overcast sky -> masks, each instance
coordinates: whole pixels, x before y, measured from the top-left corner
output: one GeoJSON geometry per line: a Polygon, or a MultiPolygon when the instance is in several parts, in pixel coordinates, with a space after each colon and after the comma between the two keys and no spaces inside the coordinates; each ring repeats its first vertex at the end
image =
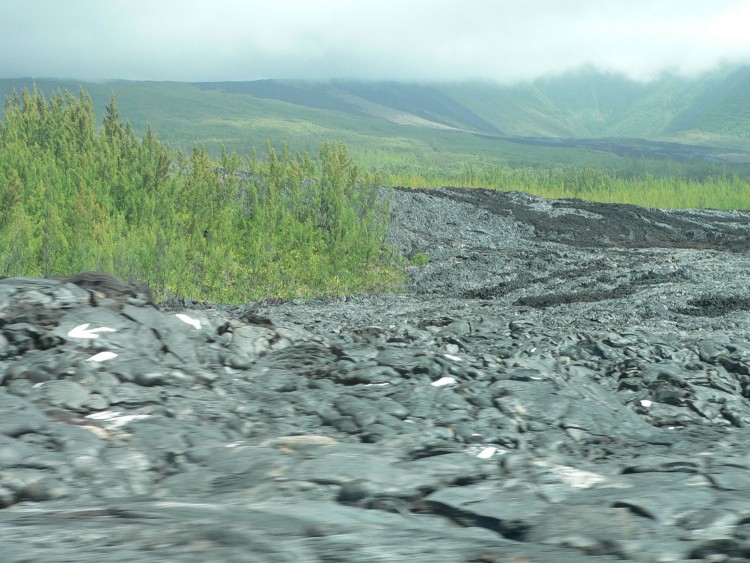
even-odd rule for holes
{"type": "Polygon", "coordinates": [[[250,80],[265,78],[439,80],[487,79],[508,82],[530,79],[543,74],[563,72],[587,64],[624,73],[645,80],[664,70],[691,73],[707,70],[721,62],[750,63],[750,0],[190,0],[0,0],[0,77],[53,77],[95,80],[114,78],[191,81],[250,80]]]}

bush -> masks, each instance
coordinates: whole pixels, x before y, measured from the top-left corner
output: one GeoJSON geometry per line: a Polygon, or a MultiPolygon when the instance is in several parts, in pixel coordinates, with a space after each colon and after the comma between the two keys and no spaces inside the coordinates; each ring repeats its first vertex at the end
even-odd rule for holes
{"type": "Polygon", "coordinates": [[[6,100],[4,123],[0,124],[0,275],[65,275],[87,270],[103,270],[122,278],[138,279],[151,285],[157,299],[177,294],[217,302],[244,302],[265,296],[302,297],[383,289],[401,283],[401,274],[385,241],[389,202],[380,196],[377,187],[350,161],[345,145],[323,145],[316,161],[305,155],[291,155],[284,146],[279,157],[269,143],[266,161],[260,163],[255,156],[244,161],[234,154],[223,154],[219,162],[211,160],[203,147],[195,147],[189,155],[163,145],[149,126],[143,138],[137,138],[129,125],[120,120],[114,96],[98,131],[91,100],[83,89],[78,96],[57,91],[48,101],[36,88],[6,100]]]}
{"type": "Polygon", "coordinates": [[[416,253],[411,257],[410,261],[410,265],[415,266],[421,266],[429,264],[431,260],[427,254],[421,253],[416,253]]]}

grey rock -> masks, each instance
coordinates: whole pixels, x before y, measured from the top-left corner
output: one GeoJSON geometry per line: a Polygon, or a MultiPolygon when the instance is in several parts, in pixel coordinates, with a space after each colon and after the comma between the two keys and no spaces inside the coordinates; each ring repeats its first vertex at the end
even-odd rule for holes
{"type": "Polygon", "coordinates": [[[750,214],[703,211],[670,212],[572,201],[545,201],[521,193],[448,190],[396,192],[389,238],[403,253],[427,252],[431,263],[408,269],[410,293],[267,302],[237,306],[172,299],[156,309],[142,285],[89,272],[70,280],[0,279],[0,529],[4,559],[100,561],[109,557],[141,561],[453,561],[740,560],[748,557],[750,481],[745,429],[750,422],[750,302],[747,291],[750,214]]]}
{"type": "Polygon", "coordinates": [[[89,391],[80,384],[73,381],[61,380],[54,380],[36,384],[34,391],[29,397],[33,400],[38,400],[36,396],[41,396],[48,404],[74,411],[81,409],[88,402],[89,396],[89,391]]]}

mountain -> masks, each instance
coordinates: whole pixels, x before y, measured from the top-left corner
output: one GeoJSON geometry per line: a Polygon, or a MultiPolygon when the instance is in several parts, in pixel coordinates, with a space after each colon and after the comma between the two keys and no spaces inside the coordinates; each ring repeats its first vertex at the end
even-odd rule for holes
{"type": "MultiPolygon", "coordinates": [[[[189,148],[195,143],[204,144],[214,153],[222,147],[247,154],[253,146],[262,148],[268,139],[277,145],[286,140],[293,150],[316,151],[321,142],[335,140],[346,142],[354,154],[372,167],[387,163],[390,169],[454,169],[476,161],[517,166],[547,166],[555,164],[582,163],[618,169],[641,167],[643,158],[680,163],[675,170],[690,162],[721,164],[750,162],[750,66],[727,66],[693,78],[667,74],[649,82],[638,82],[621,75],[589,68],[512,85],[476,82],[423,84],[396,82],[265,80],[246,82],[185,83],[116,81],[80,84],[90,93],[100,118],[111,95],[116,94],[120,113],[140,133],[148,122],[167,142],[189,148]]],[[[57,88],[78,92],[79,82],[44,79],[0,79],[0,96],[35,85],[48,95],[57,88]]]]}
{"type": "Polygon", "coordinates": [[[578,138],[627,137],[680,141],[686,138],[702,138],[730,144],[735,140],[742,145],[750,140],[750,66],[721,69],[695,78],[667,75],[648,83],[637,82],[621,75],[588,69],[544,78],[518,85],[503,85],[475,82],[451,84],[416,84],[392,82],[375,82],[333,81],[324,83],[272,80],[196,84],[200,89],[242,94],[307,107],[331,110],[350,115],[378,119],[396,124],[447,130],[459,130],[504,136],[541,136],[578,138]]]}
{"type": "Polygon", "coordinates": [[[254,97],[280,101],[300,106],[331,110],[355,116],[374,118],[400,125],[408,125],[445,130],[461,130],[477,132],[503,134],[496,127],[436,86],[394,82],[372,82],[335,81],[322,83],[295,81],[262,80],[251,82],[229,82],[195,83],[203,90],[217,90],[228,93],[249,95],[254,97]]]}

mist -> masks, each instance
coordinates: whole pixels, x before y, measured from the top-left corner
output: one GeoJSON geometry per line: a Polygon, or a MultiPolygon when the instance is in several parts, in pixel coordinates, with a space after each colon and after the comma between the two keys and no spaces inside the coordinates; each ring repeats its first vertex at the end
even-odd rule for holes
{"type": "Polygon", "coordinates": [[[92,80],[119,79],[193,81],[245,80],[273,78],[432,81],[485,80],[510,83],[587,66],[621,73],[638,80],[647,80],[667,71],[688,75],[707,71],[723,63],[750,63],[750,36],[745,29],[750,17],[749,0],[677,0],[609,2],[598,0],[412,0],[405,2],[390,0],[283,0],[264,2],[233,0],[80,0],[73,2],[37,0],[5,0],[0,27],[0,77],[50,77],[92,80]]]}

